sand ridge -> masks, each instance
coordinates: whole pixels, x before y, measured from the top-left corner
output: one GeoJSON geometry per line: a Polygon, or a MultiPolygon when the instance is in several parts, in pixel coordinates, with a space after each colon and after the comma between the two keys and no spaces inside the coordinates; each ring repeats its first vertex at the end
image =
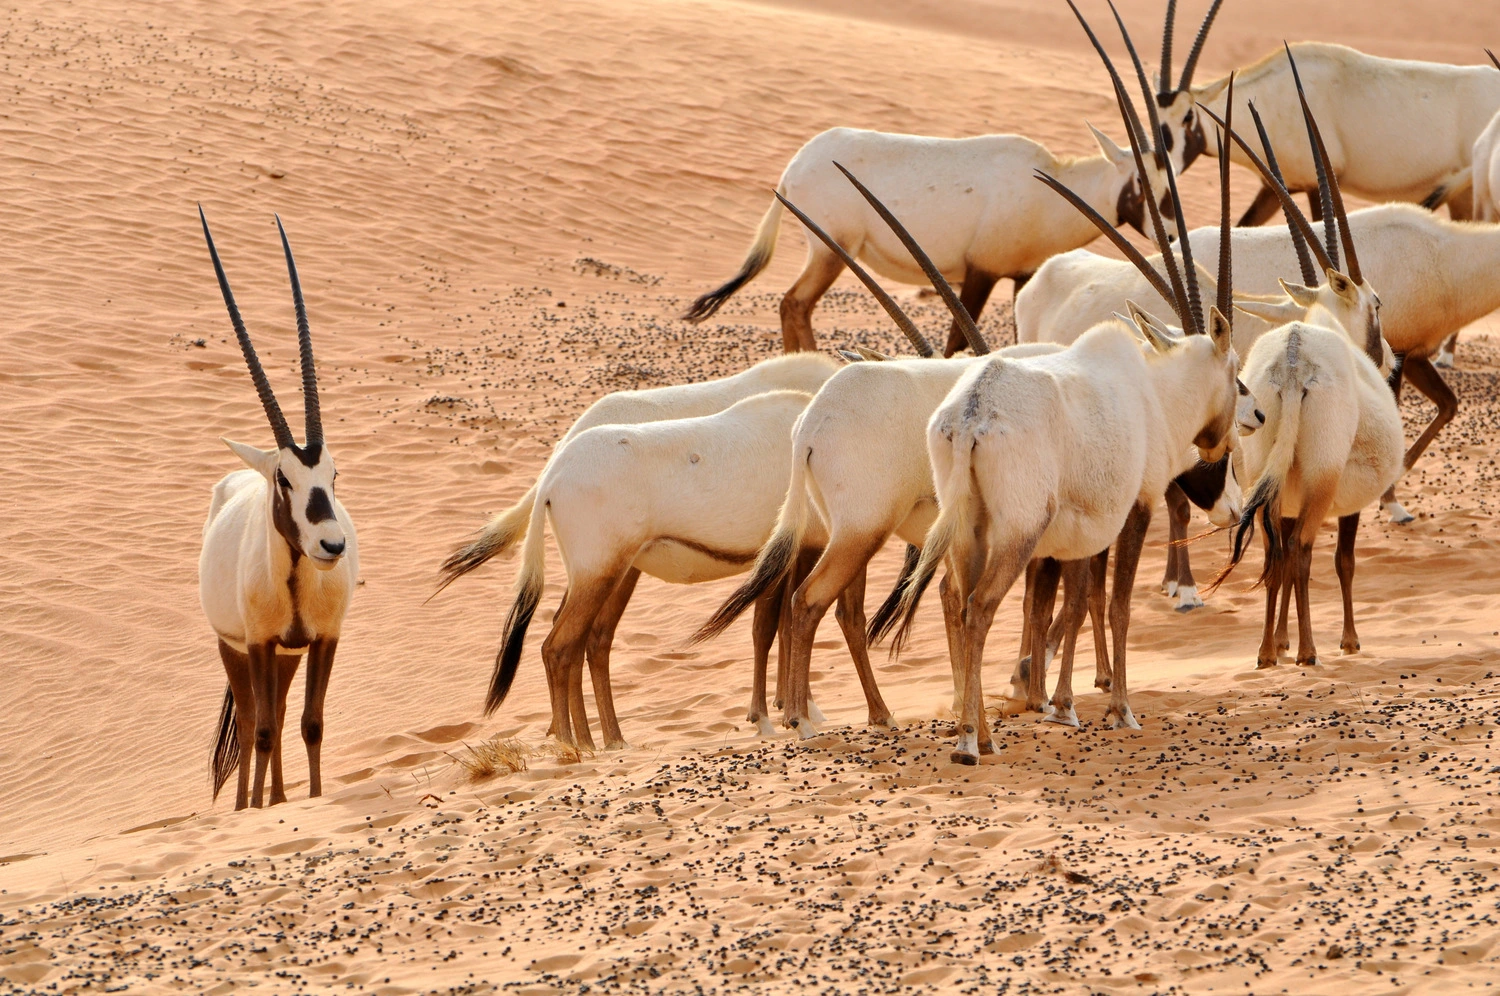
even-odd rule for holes
{"type": "MultiPolygon", "coordinates": [[[[1025,990],[1329,991],[1372,979],[1396,992],[1439,991],[1493,975],[1485,880],[1492,871],[1489,673],[1495,664],[1492,509],[1500,349],[1476,339],[1461,352],[1460,412],[1407,482],[1414,525],[1362,524],[1356,605],[1366,652],[1318,671],[1250,675],[1262,597],[1235,582],[1186,620],[1152,592],[1165,535],[1157,522],[1142,571],[1131,648],[1138,736],[1099,731],[1100,697],[1080,695],[1078,734],[1006,720],[1000,761],[960,773],[943,762],[948,670],[933,606],[903,659],[875,663],[903,733],[891,741],[859,732],[863,704],[835,627],[819,634],[813,687],[834,731],[806,745],[758,742],[742,719],[750,681],[745,625],[695,649],[684,640],[730,589],[642,583],[616,640],[616,695],[631,750],[469,782],[454,758],[494,735],[541,744],[548,714],[535,648],[562,588],[558,557],[514,693],[492,722],[479,713],[514,570],[502,561],[424,605],[444,552],[525,490],[570,419],[606,390],[727,374],[779,349],[775,303],[801,263],[801,236],[788,227],[770,270],[703,328],[674,319],[687,302],[734,271],[780,168],[805,138],[834,123],[951,135],[1014,129],[1070,154],[1090,151],[1084,116],[1115,132],[1101,74],[1068,21],[1044,2],[923,5],[756,4],[670,0],[652,4],[177,4],[141,11],[114,0],[0,12],[13,197],[0,204],[9,250],[0,281],[9,308],[0,338],[0,434],[13,458],[1,483],[0,644],[0,980],[19,990],[207,989],[220,983],[416,992],[490,986],[784,989],[946,990],[968,981],[1025,990]],[[270,441],[222,310],[193,211],[203,202],[241,306],[292,424],[300,424],[290,303],[271,212],[286,220],[307,294],[340,496],[360,529],[363,574],[328,694],[327,799],[309,803],[300,744],[287,737],[288,807],[237,815],[208,800],[207,751],[223,679],[195,592],[198,538],[212,483],[235,465],[216,437],[270,441]]],[[[1393,54],[1467,61],[1495,18],[1470,4],[1299,9],[1228,3],[1202,71],[1257,57],[1289,30],[1393,54]]],[[[905,351],[876,308],[846,280],[816,312],[820,342],[905,351]]],[[[1337,606],[1329,540],[1320,541],[1313,608],[1328,643],[1337,606]]],[[[995,627],[991,689],[1001,686],[1017,623],[1008,607],[995,627]]],[[[1189,210],[1212,216],[1212,170],[1184,178],[1189,210]]],[[[902,292],[929,336],[947,326],[939,305],[902,292]]],[[[885,550],[872,570],[871,594],[888,591],[900,551],[885,550]]],[[[1194,547],[1200,578],[1223,560],[1222,536],[1194,547]]],[[[1148,39],[1157,4],[1121,8],[1148,39]]],[[[1004,308],[986,314],[986,335],[1004,342],[1004,308]]],[[[1408,434],[1428,407],[1407,402],[1408,434]]],[[[1237,170],[1236,204],[1255,187],[1237,170]]]]}

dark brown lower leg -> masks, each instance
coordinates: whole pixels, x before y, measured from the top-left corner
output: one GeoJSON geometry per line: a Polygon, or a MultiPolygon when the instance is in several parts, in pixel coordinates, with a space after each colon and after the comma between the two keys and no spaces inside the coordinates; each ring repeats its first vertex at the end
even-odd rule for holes
{"type": "Polygon", "coordinates": [[[1281,545],[1283,560],[1283,576],[1281,582],[1280,601],[1276,635],[1276,649],[1278,656],[1287,652],[1290,648],[1289,637],[1289,605],[1296,588],[1297,573],[1299,569],[1295,551],[1295,537],[1296,519],[1283,517],[1280,521],[1281,545]]]}
{"type": "Polygon", "coordinates": [[[548,681],[553,714],[552,734],[562,743],[592,749],[594,745],[582,707],[582,679],[587,641],[600,608],[616,587],[619,574],[612,573],[571,585],[566,597],[541,648],[548,681]]]}
{"type": "Polygon", "coordinates": [[[1357,652],[1360,648],[1360,642],[1355,629],[1352,590],[1355,571],[1355,543],[1357,536],[1360,514],[1356,512],[1338,519],[1338,538],[1335,559],[1336,571],[1340,582],[1343,608],[1343,631],[1341,641],[1341,651],[1346,654],[1357,652]]]}
{"type": "Polygon", "coordinates": [[[1268,187],[1263,186],[1257,194],[1251,205],[1237,223],[1237,227],[1253,227],[1263,225],[1276,215],[1280,209],[1280,202],[1278,196],[1268,187]]]}
{"type": "Polygon", "coordinates": [[[753,657],[753,672],[751,698],[746,717],[748,722],[754,724],[762,735],[769,736],[772,732],[767,705],[767,675],[770,650],[777,641],[786,593],[785,585],[777,585],[754,602],[751,625],[753,657]]]}
{"type": "MultiPolygon", "coordinates": [[[[1302,539],[1300,529],[1296,550],[1297,574],[1296,597],[1299,631],[1298,664],[1311,666],[1319,664],[1314,643],[1310,614],[1309,586],[1313,544],[1311,538],[1302,539]]],[[[1316,531],[1314,525],[1308,532],[1316,531]]]]}
{"type": "Polygon", "coordinates": [[[255,694],[249,655],[234,650],[220,639],[219,648],[234,701],[236,727],[234,733],[238,742],[238,770],[235,809],[242,810],[248,806],[251,760],[253,756],[256,724],[255,694]]]}
{"type": "Polygon", "coordinates": [[[275,805],[286,801],[283,768],[283,751],[282,734],[285,724],[286,704],[290,688],[300,663],[300,656],[278,655],[276,659],[278,672],[276,727],[277,731],[272,753],[271,766],[271,793],[270,804],[275,805]]]}
{"type": "Polygon", "coordinates": [[[862,566],[841,593],[835,608],[835,616],[841,628],[856,669],[867,704],[868,725],[888,729],[894,725],[892,715],[881,697],[869,658],[865,632],[866,622],[864,608],[867,568],[862,566]]]}
{"type": "MultiPolygon", "coordinates": [[[[780,307],[784,352],[811,351],[817,348],[811,321],[811,315],[818,302],[836,280],[845,265],[830,251],[820,245],[810,251],[809,259],[797,281],[784,295],[780,307]]],[[[849,247],[851,255],[857,256],[859,246],[849,247]]]]}
{"type": "Polygon", "coordinates": [[[792,572],[788,576],[783,587],[778,635],[778,668],[774,704],[775,709],[784,709],[784,700],[787,692],[789,670],[792,657],[791,628],[791,611],[793,595],[811,573],[819,560],[821,551],[805,550],[798,553],[792,572]]]}
{"type": "MultiPolygon", "coordinates": [[[[1403,363],[1402,374],[1407,381],[1437,406],[1438,411],[1432,420],[1405,454],[1403,465],[1405,470],[1411,469],[1435,437],[1456,415],[1459,399],[1445,382],[1427,357],[1415,357],[1408,355],[1403,363]]],[[[1396,501],[1394,483],[1382,497],[1382,503],[1387,504],[1396,501]]]]}
{"type": "MultiPolygon", "coordinates": [[[[1266,606],[1263,627],[1263,639],[1257,655],[1257,669],[1273,668],[1279,664],[1279,653],[1277,643],[1278,594],[1285,574],[1284,564],[1278,563],[1274,564],[1268,563],[1265,573],[1266,606]]],[[[1268,561],[1273,560],[1276,538],[1268,528],[1262,535],[1264,554],[1268,561]]],[[[1283,544],[1281,556],[1285,556],[1285,548],[1283,544]]]]}
{"type": "Polygon", "coordinates": [[[612,750],[627,747],[620,729],[613,701],[609,667],[612,642],[619,622],[629,602],[640,575],[640,569],[631,566],[625,573],[595,619],[586,648],[586,655],[605,749],[612,750]]]}
{"type": "Polygon", "coordinates": [[[1088,613],[1092,621],[1096,668],[1095,687],[1105,691],[1110,689],[1112,673],[1105,627],[1106,605],[1106,579],[1110,550],[1107,548],[1091,559],[1088,613]]]}
{"type": "Polygon", "coordinates": [[[1036,587],[1032,608],[1030,658],[1025,706],[1027,711],[1043,711],[1046,701],[1047,639],[1061,573],[1061,564],[1053,558],[1043,558],[1036,574],[1036,587]]]}
{"type": "Polygon", "coordinates": [[[1091,584],[1090,580],[1093,558],[1064,562],[1061,573],[1064,590],[1064,602],[1059,616],[1064,621],[1059,672],[1055,690],[1050,702],[1051,707],[1047,717],[1048,721],[1077,727],[1078,723],[1075,710],[1072,686],[1072,674],[1078,634],[1087,612],[1091,584]]]}
{"type": "Polygon", "coordinates": [[[253,695],[250,703],[255,719],[255,771],[251,805],[256,808],[262,808],[265,800],[265,779],[275,744],[280,740],[280,730],[276,722],[276,705],[278,701],[278,669],[275,652],[275,641],[248,646],[253,695]]]}
{"type": "Polygon", "coordinates": [[[324,733],[324,709],[326,694],[337,644],[337,638],[314,640],[309,648],[301,731],[309,762],[309,798],[321,797],[321,749],[324,733]]]}
{"type": "Polygon", "coordinates": [[[1114,649],[1114,660],[1111,681],[1111,702],[1105,717],[1113,728],[1140,728],[1129,705],[1127,675],[1127,645],[1134,580],[1152,513],[1150,505],[1139,503],[1133,507],[1115,544],[1116,564],[1109,612],[1114,649]]]}
{"type": "MultiPolygon", "coordinates": [[[[980,315],[999,277],[970,267],[966,273],[960,293],[960,301],[972,319],[977,323],[980,315]]],[[[944,356],[949,357],[968,347],[968,343],[955,318],[951,325],[944,351],[944,356]]]]}

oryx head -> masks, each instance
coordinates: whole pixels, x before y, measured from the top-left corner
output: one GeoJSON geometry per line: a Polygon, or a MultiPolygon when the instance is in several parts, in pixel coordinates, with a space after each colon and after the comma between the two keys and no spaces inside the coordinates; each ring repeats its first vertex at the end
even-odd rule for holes
{"type": "MultiPolygon", "coordinates": [[[[1287,47],[1319,180],[1319,193],[1324,215],[1324,239],[1323,244],[1285,187],[1270,140],[1255,106],[1249,105],[1266,158],[1259,157],[1238,134],[1229,133],[1282,202],[1302,276],[1302,284],[1280,281],[1287,296],[1284,300],[1251,298],[1237,303],[1238,309],[1279,324],[1299,320],[1339,330],[1388,377],[1394,368],[1396,360],[1382,333],[1380,297],[1362,273],[1340,188],[1316,121],[1309,106],[1293,56],[1287,47]]],[[[1223,121],[1210,111],[1204,112],[1222,125],[1223,121]]]]}
{"type": "Polygon", "coordinates": [[[1168,0],[1164,24],[1162,49],[1155,104],[1158,109],[1160,122],[1156,138],[1179,173],[1187,169],[1195,159],[1207,151],[1207,140],[1202,118],[1196,106],[1199,100],[1208,100],[1217,95],[1227,84],[1227,78],[1196,91],[1192,88],[1192,79],[1207,36],[1223,0],[1213,0],[1200,26],[1181,74],[1175,85],[1172,81],[1172,46],[1175,27],[1176,0],[1168,0]]]}
{"type": "Polygon", "coordinates": [[[277,221],[289,273],[298,330],[306,431],[306,445],[297,445],[262,367],[238,309],[200,205],[200,218],[215,272],[244,358],[275,437],[276,449],[266,450],[224,439],[231,450],[268,481],[273,525],[292,551],[293,561],[305,554],[320,571],[333,568],[345,553],[347,538],[333,508],[334,481],[337,475],[331,455],[324,443],[309,324],[293,256],[279,217],[277,221]]]}

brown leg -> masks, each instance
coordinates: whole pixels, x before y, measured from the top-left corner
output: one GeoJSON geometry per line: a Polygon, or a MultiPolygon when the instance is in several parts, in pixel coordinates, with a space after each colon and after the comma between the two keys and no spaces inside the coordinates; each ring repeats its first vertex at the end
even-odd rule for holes
{"type": "MultiPolygon", "coordinates": [[[[821,245],[810,247],[808,260],[801,275],[783,297],[780,308],[784,353],[817,349],[811,322],[811,315],[818,302],[839,276],[844,265],[840,259],[821,245]]],[[[857,257],[859,246],[847,247],[852,257],[857,257]]]]}
{"type": "Polygon", "coordinates": [[[1090,575],[1093,558],[1064,562],[1061,572],[1065,595],[1060,617],[1064,620],[1064,632],[1057,684],[1044,720],[1074,727],[1078,726],[1072,688],[1072,673],[1078,633],[1086,614],[1090,588],[1090,575]]]}
{"type": "Polygon", "coordinates": [[[552,734],[562,743],[592,749],[593,743],[582,707],[582,674],[587,641],[600,608],[615,589],[620,573],[613,572],[572,585],[541,648],[548,681],[553,714],[552,734]],[[582,717],[581,729],[575,730],[575,721],[582,717]]]}
{"type": "Polygon", "coordinates": [[[1027,564],[1024,574],[1024,581],[1022,605],[1022,631],[1015,665],[1010,681],[1011,687],[1007,698],[1016,712],[1024,711],[1030,672],[1032,633],[1036,591],[1036,578],[1041,565],[1040,561],[1034,560],[1027,564]]]}
{"type": "Polygon", "coordinates": [[[1237,227],[1255,227],[1265,224],[1280,211],[1280,201],[1276,194],[1268,187],[1263,186],[1257,194],[1253,202],[1238,222],[1237,227]]]}
{"type": "Polygon", "coordinates": [[[265,800],[265,778],[275,744],[280,740],[280,730],[276,723],[276,705],[279,698],[277,685],[279,672],[275,652],[276,645],[273,641],[249,646],[248,651],[252,689],[253,714],[255,718],[255,771],[251,805],[256,808],[262,808],[265,800]]]}
{"type": "Polygon", "coordinates": [[[1013,550],[991,550],[975,584],[971,585],[964,612],[964,664],[963,701],[958,720],[958,737],[951,761],[966,764],[976,764],[980,754],[993,752],[993,742],[986,751],[980,748],[980,739],[989,739],[989,729],[984,713],[982,686],[982,664],[985,641],[996,611],[1004,596],[1025,571],[1035,545],[1034,539],[1013,550]]]}
{"type": "Polygon", "coordinates": [[[1191,570],[1189,551],[1185,544],[1191,517],[1191,509],[1188,497],[1179,485],[1174,482],[1168,487],[1165,495],[1169,519],[1168,581],[1166,587],[1169,594],[1177,597],[1176,612],[1188,612],[1204,604],[1197,591],[1196,582],[1191,570]]]}
{"type": "Polygon", "coordinates": [[[629,602],[640,575],[639,568],[631,567],[625,573],[595,619],[586,648],[586,656],[597,707],[602,737],[606,751],[627,747],[620,729],[613,701],[609,669],[611,646],[619,621],[629,602]]]}
{"type": "MultiPolygon", "coordinates": [[[[1456,414],[1458,403],[1456,396],[1426,357],[1415,357],[1408,355],[1403,363],[1403,377],[1438,407],[1437,414],[1406,453],[1403,463],[1404,470],[1411,469],[1437,434],[1456,414]]],[[[1392,521],[1409,521],[1409,516],[1402,520],[1390,506],[1396,502],[1394,483],[1382,497],[1382,502],[1392,513],[1392,521]]]]}
{"type": "Polygon", "coordinates": [[[321,797],[321,749],[324,733],[324,707],[327,688],[337,644],[337,637],[314,641],[309,648],[304,707],[301,723],[301,731],[309,762],[309,798],[321,797]]]}
{"type": "Polygon", "coordinates": [[[253,755],[256,725],[255,693],[249,656],[233,649],[220,639],[219,648],[234,701],[235,727],[233,734],[238,740],[238,771],[235,806],[236,811],[247,808],[249,796],[250,759],[253,755]]]}
{"type": "Polygon", "coordinates": [[[761,736],[770,738],[774,733],[767,706],[767,674],[770,651],[778,636],[786,593],[786,585],[777,585],[754,602],[752,620],[752,642],[754,661],[751,698],[746,721],[755,725],[761,736]]]}
{"type": "MultiPolygon", "coordinates": [[[[999,277],[973,268],[969,268],[966,273],[960,293],[960,301],[972,319],[977,323],[981,312],[999,277]]],[[[944,357],[949,357],[969,346],[955,318],[951,325],[944,351],[944,357]]]]}
{"type": "MultiPolygon", "coordinates": [[[[1276,635],[1277,619],[1278,595],[1285,573],[1284,565],[1268,565],[1265,575],[1266,604],[1263,631],[1263,637],[1257,658],[1257,669],[1266,669],[1279,666],[1279,654],[1276,635]]],[[[1265,555],[1268,560],[1272,557],[1273,545],[1275,538],[1269,530],[1264,530],[1262,538],[1265,555]]],[[[1283,557],[1285,548],[1283,544],[1283,557]]]]}
{"type": "Polygon", "coordinates": [[[1088,614],[1092,621],[1096,666],[1095,687],[1105,691],[1110,690],[1112,673],[1105,627],[1106,607],[1106,579],[1110,551],[1107,547],[1091,560],[1088,614]]]}
{"type": "Polygon", "coordinates": [[[1338,538],[1335,559],[1336,571],[1340,582],[1343,607],[1343,632],[1341,640],[1341,651],[1346,654],[1357,652],[1360,648],[1360,642],[1355,628],[1352,598],[1352,588],[1355,570],[1355,543],[1357,535],[1360,513],[1356,512],[1338,519],[1338,538]]]}
{"type": "Polygon", "coordinates": [[[1127,664],[1127,645],[1134,580],[1152,511],[1149,505],[1138,503],[1133,508],[1115,544],[1116,562],[1112,595],[1109,610],[1114,649],[1114,661],[1111,684],[1111,702],[1105,717],[1113,728],[1141,729],[1128,703],[1127,664]]]}
{"type": "Polygon", "coordinates": [[[286,802],[283,774],[283,756],[282,732],[284,728],[287,696],[300,662],[300,656],[278,655],[276,661],[278,674],[277,681],[276,732],[271,761],[271,778],[272,784],[270,805],[286,802]]]}
{"type": "Polygon", "coordinates": [[[869,658],[865,632],[866,623],[864,605],[867,571],[867,565],[862,565],[840,594],[835,609],[835,616],[841,628],[855,666],[867,704],[868,725],[885,729],[894,728],[893,717],[880,695],[869,658]]]}
{"type": "Polygon", "coordinates": [[[1298,567],[1297,575],[1296,598],[1299,629],[1299,645],[1297,655],[1297,664],[1313,666],[1319,664],[1313,638],[1310,614],[1309,580],[1313,544],[1311,537],[1302,538],[1301,532],[1315,532],[1316,526],[1309,529],[1299,531],[1298,541],[1295,553],[1298,567]]]}
{"type": "Polygon", "coordinates": [[[813,642],[819,622],[830,607],[865,568],[869,560],[884,542],[883,536],[865,537],[856,543],[833,539],[818,559],[810,574],[796,590],[791,599],[791,649],[787,692],[784,705],[784,725],[797,730],[804,740],[819,733],[809,710],[810,680],[810,662],[813,642]]]}
{"type": "Polygon", "coordinates": [[[778,635],[778,667],[774,706],[778,709],[784,709],[785,698],[789,687],[789,676],[792,657],[791,627],[792,623],[791,608],[793,595],[812,571],[822,551],[802,550],[798,555],[792,571],[787,578],[783,588],[778,635]]]}
{"type": "Polygon", "coordinates": [[[1299,568],[1297,559],[1294,553],[1296,542],[1295,534],[1296,520],[1291,518],[1281,518],[1281,533],[1282,555],[1284,559],[1281,583],[1280,603],[1276,634],[1276,649],[1278,656],[1289,651],[1289,608],[1290,600],[1295,591],[1299,568]]]}
{"type": "MultiPolygon", "coordinates": [[[[963,687],[963,597],[959,592],[952,571],[948,570],[938,585],[944,615],[945,633],[950,656],[950,668],[953,680],[953,693],[952,710],[956,719],[962,709],[963,687]]],[[[952,735],[957,735],[956,727],[952,735]]]]}
{"type": "Polygon", "coordinates": [[[1055,605],[1057,589],[1061,574],[1061,563],[1051,558],[1044,558],[1036,572],[1036,588],[1032,610],[1030,658],[1025,706],[1026,711],[1043,711],[1046,703],[1046,676],[1048,665],[1046,639],[1055,605]]]}
{"type": "Polygon", "coordinates": [[[1460,332],[1454,332],[1445,340],[1438,351],[1432,358],[1433,367],[1450,369],[1454,366],[1456,347],[1460,332]]]}

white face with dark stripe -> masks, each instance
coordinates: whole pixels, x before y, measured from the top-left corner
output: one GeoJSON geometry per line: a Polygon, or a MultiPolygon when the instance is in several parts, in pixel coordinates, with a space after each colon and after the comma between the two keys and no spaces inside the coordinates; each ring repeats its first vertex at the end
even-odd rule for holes
{"type": "Polygon", "coordinates": [[[305,448],[280,450],[278,464],[270,482],[274,490],[273,507],[276,527],[293,549],[308,557],[318,569],[331,569],[345,553],[347,538],[334,510],[334,482],[337,475],[332,456],[326,447],[316,444],[305,448]]]}

